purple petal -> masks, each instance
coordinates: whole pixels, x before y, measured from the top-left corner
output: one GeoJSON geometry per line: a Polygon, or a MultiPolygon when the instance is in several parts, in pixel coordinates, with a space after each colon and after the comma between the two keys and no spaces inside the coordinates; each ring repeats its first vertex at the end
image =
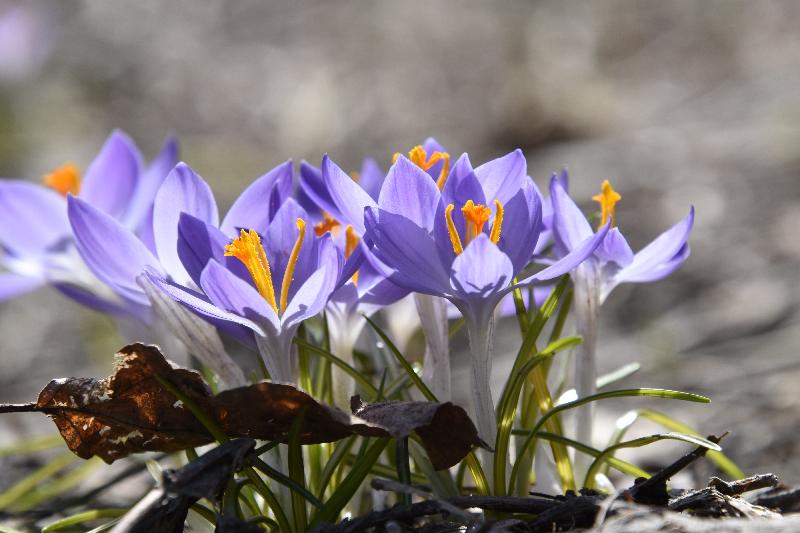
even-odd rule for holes
{"type": "MultiPolygon", "coordinates": [[[[265,325],[270,324],[276,331],[280,330],[279,318],[274,310],[256,289],[229,271],[217,262],[212,260],[208,263],[201,276],[201,287],[212,303],[218,308],[240,317],[239,323],[257,331],[251,324],[265,325]]],[[[224,315],[216,318],[225,319],[224,315]]]]}
{"type": "Polygon", "coordinates": [[[610,226],[610,221],[599,230],[596,234],[592,235],[581,243],[573,250],[550,266],[519,282],[516,286],[520,286],[537,282],[551,280],[561,276],[571,271],[591,256],[600,244],[607,234],[610,226]]]}
{"type": "Polygon", "coordinates": [[[351,224],[358,234],[363,235],[365,230],[364,221],[364,207],[376,207],[377,205],[368,194],[333,162],[326,154],[322,161],[322,173],[325,186],[335,208],[331,213],[343,225],[351,224]]]}
{"type": "Polygon", "coordinates": [[[498,248],[507,255],[512,262],[515,273],[519,273],[530,261],[539,239],[542,225],[541,220],[542,213],[541,202],[534,188],[532,180],[526,180],[522,188],[504,207],[504,213],[498,248]]]}
{"type": "Polygon", "coordinates": [[[300,185],[297,197],[298,201],[305,210],[317,220],[322,220],[322,211],[332,214],[338,212],[324,182],[321,169],[310,164],[305,161],[301,161],[300,168],[300,185]]]}
{"type": "Polygon", "coordinates": [[[148,267],[161,270],[160,263],[135,235],[112,217],[79,198],[70,196],[68,200],[68,212],[78,250],[89,268],[103,281],[123,297],[143,305],[148,305],[147,299],[135,279],[148,267]]]}
{"type": "Polygon", "coordinates": [[[178,162],[179,145],[177,139],[171,134],[165,141],[159,153],[140,177],[136,192],[125,215],[124,224],[128,227],[137,229],[140,236],[145,243],[152,242],[154,247],[154,240],[152,236],[152,206],[159,188],[165,179],[178,162]]]}
{"type": "Polygon", "coordinates": [[[328,301],[334,289],[341,270],[341,265],[338,253],[330,239],[326,239],[321,246],[318,269],[306,279],[289,301],[281,320],[283,328],[290,328],[296,324],[321,312],[328,301]]]}
{"type": "Polygon", "coordinates": [[[687,217],[663,233],[648,245],[633,256],[632,262],[617,274],[617,283],[628,282],[645,282],[658,280],[670,274],[688,257],[689,253],[687,242],[694,220],[694,208],[692,207],[687,217]]]}
{"type": "Polygon", "coordinates": [[[178,223],[178,239],[177,252],[181,263],[194,283],[199,287],[201,274],[210,260],[214,259],[221,263],[225,264],[224,249],[231,240],[217,228],[187,213],[182,213],[178,223]]]}
{"type": "Polygon", "coordinates": [[[563,187],[560,180],[554,176],[550,182],[550,197],[553,207],[553,232],[559,252],[566,253],[574,249],[594,233],[585,216],[563,187]]]}
{"type": "Polygon", "coordinates": [[[627,266],[632,262],[634,255],[628,243],[618,228],[611,228],[605,238],[595,251],[595,256],[599,259],[601,263],[614,263],[620,268],[627,266]]]}
{"type": "Polygon", "coordinates": [[[186,284],[191,278],[181,263],[178,251],[178,226],[181,213],[186,213],[215,226],[218,224],[218,211],[212,191],[206,182],[185,163],[179,163],[169,174],[160,188],[155,199],[153,218],[153,225],[157,255],[166,272],[178,283],[186,284]]]}
{"type": "MultiPolygon", "coordinates": [[[[263,244],[270,266],[272,278],[276,292],[279,293],[291,253],[300,234],[296,224],[298,219],[308,220],[307,214],[295,200],[290,198],[279,209],[263,237],[263,244]]],[[[316,269],[318,252],[316,238],[313,229],[310,225],[306,224],[304,239],[299,252],[293,275],[293,281],[290,285],[289,297],[290,299],[296,290],[316,269]]]]}
{"type": "Polygon", "coordinates": [[[512,261],[484,234],[479,234],[453,262],[451,273],[452,282],[460,297],[471,300],[476,298],[486,300],[497,294],[503,289],[508,286],[514,275],[512,261]]]}
{"type": "Polygon", "coordinates": [[[379,194],[378,204],[382,210],[392,213],[401,214],[429,232],[433,230],[434,218],[440,198],[440,194],[436,185],[424,171],[403,156],[399,156],[395,164],[391,167],[379,194]]]}
{"type": "Polygon", "coordinates": [[[89,166],[81,185],[80,197],[90,204],[119,220],[124,220],[131,199],[135,197],[142,165],[141,155],[132,140],[126,134],[116,129],[106,141],[100,152],[89,166]]]}
{"type": "Polygon", "coordinates": [[[476,168],[475,172],[483,188],[487,202],[492,202],[496,199],[503,204],[507,203],[520,188],[527,177],[527,164],[522,151],[518,149],[502,157],[488,162],[476,168]]]}
{"type": "Polygon", "coordinates": [[[50,189],[28,182],[14,180],[12,181],[0,181],[0,245],[20,256],[40,255],[46,251],[57,246],[70,238],[71,230],[67,216],[65,199],[50,189]]]}
{"type": "Polygon", "coordinates": [[[361,187],[373,200],[377,201],[381,188],[386,176],[375,159],[371,158],[367,158],[363,161],[360,173],[360,177],[358,182],[361,187]]]}
{"type": "MultiPolygon", "coordinates": [[[[183,287],[174,284],[152,272],[146,270],[145,274],[150,281],[166,294],[175,300],[181,303],[201,316],[207,317],[213,321],[218,321],[227,322],[245,327],[259,334],[263,334],[263,330],[259,324],[235,313],[224,310],[219,307],[205,298],[200,294],[183,287]]],[[[251,337],[250,342],[244,342],[249,345],[254,344],[251,337]]]]}
{"type": "Polygon", "coordinates": [[[148,307],[134,302],[116,303],[100,297],[80,287],[71,284],[63,283],[58,283],[53,286],[61,293],[80,304],[96,311],[118,317],[132,317],[148,324],[151,320],[152,316],[148,307]]]}
{"type": "Polygon", "coordinates": [[[0,272],[0,302],[7,301],[32,291],[40,287],[45,284],[44,278],[33,276],[26,276],[5,272],[0,272]]]}
{"type": "Polygon", "coordinates": [[[235,236],[240,228],[252,229],[260,233],[264,233],[278,208],[291,194],[293,171],[292,161],[288,160],[274,168],[256,180],[241,193],[229,210],[219,228],[227,235],[235,236]]]}
{"type": "Polygon", "coordinates": [[[365,210],[365,221],[367,225],[369,238],[375,245],[375,252],[379,259],[396,271],[391,278],[399,285],[408,289],[435,295],[441,295],[450,292],[449,273],[444,269],[435,243],[426,231],[407,218],[375,208],[365,210]]]}

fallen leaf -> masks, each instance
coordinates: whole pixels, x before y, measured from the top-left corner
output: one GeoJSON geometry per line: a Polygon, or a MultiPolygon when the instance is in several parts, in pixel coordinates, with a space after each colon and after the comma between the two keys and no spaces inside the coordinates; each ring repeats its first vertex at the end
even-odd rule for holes
{"type": "Polygon", "coordinates": [[[419,436],[435,468],[442,469],[457,464],[475,445],[486,446],[478,437],[474,424],[463,409],[451,403],[392,401],[366,405],[354,396],[353,415],[316,401],[309,395],[289,385],[264,382],[228,390],[214,395],[198,372],[173,367],[155,346],[132,344],[119,351],[114,373],[106,379],[70,378],[51,381],[40,394],[35,409],[52,417],[69,448],[83,459],[96,455],[109,463],[133,453],[152,451],[172,452],[212,442],[213,438],[187,407],[159,382],[157,377],[171,383],[215,421],[227,436],[286,442],[293,420],[304,411],[299,441],[304,444],[332,442],[354,435],[403,438],[414,432],[419,436]]]}

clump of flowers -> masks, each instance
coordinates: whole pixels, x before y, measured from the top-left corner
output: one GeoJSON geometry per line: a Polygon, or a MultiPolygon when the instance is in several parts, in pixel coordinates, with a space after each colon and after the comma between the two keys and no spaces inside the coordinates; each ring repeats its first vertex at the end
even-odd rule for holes
{"type": "MultiPolygon", "coordinates": [[[[450,335],[465,326],[470,354],[469,412],[486,451],[468,454],[460,466],[436,473],[414,438],[389,431],[398,443],[393,455],[370,443],[369,431],[336,444],[306,444],[291,434],[264,449],[270,463],[249,479],[262,500],[233,483],[240,518],[273,520],[296,531],[362,508],[358,494],[369,471],[395,474],[401,483],[425,479],[441,497],[473,492],[500,495],[551,490],[535,473],[549,471],[562,490],[608,485],[607,466],[636,477],[646,472],[614,457],[613,448],[597,449],[591,406],[608,397],[645,396],[694,401],[709,401],[695,394],[647,388],[598,391],[596,342],[601,306],[617,284],[657,281],[673,272],[688,258],[694,211],[635,254],[617,226],[614,207],[621,197],[607,180],[598,185],[599,216],[595,227],[569,194],[566,171],[553,176],[545,196],[528,174],[526,160],[520,149],[474,167],[467,153],[455,158],[433,138],[392,159],[386,173],[370,158],[358,173],[348,174],[325,154],[319,167],[302,161],[297,176],[290,160],[258,177],[221,217],[211,187],[185,163],[177,161],[177,142],[171,138],[149,166],[126,135],[115,131],[82,178],[73,162],[58,168],[36,185],[25,181],[0,181],[0,241],[4,271],[0,275],[0,299],[17,297],[48,283],[79,303],[116,317],[127,333],[132,322],[140,326],[129,340],[178,344],[212,374],[219,389],[234,389],[262,379],[300,389],[316,400],[349,412],[354,394],[369,402],[451,399],[450,335]],[[511,373],[498,383],[492,380],[495,322],[516,319],[522,335],[511,373]],[[426,347],[417,353],[379,325],[397,319],[396,308],[413,297],[426,347]],[[260,374],[253,378],[231,358],[229,338],[256,355],[260,374]],[[573,350],[575,363],[572,383],[550,371],[573,350]],[[561,419],[576,410],[577,428],[573,436],[561,419]],[[285,516],[281,505],[292,506],[294,523],[285,516]],[[557,404],[551,388],[568,393],[557,404]],[[548,442],[552,458],[536,443],[548,442]]],[[[718,450],[716,444],[691,435],[665,415],[659,420],[675,432],[667,435],[718,450]]],[[[366,416],[368,409],[353,399],[353,416],[366,416]]],[[[720,454],[712,457],[730,471],[736,468],[720,454]]]]}

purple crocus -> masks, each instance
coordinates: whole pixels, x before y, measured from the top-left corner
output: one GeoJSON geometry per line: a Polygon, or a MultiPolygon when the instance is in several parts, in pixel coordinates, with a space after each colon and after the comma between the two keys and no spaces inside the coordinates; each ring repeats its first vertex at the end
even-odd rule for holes
{"type": "Polygon", "coordinates": [[[297,384],[297,356],[291,344],[299,325],[322,310],[336,286],[342,271],[342,257],[328,234],[318,238],[307,226],[308,214],[292,199],[288,199],[280,207],[262,235],[254,229],[241,229],[237,238],[227,244],[218,239],[219,233],[210,230],[211,239],[185,243],[196,251],[209,250],[213,253],[199,274],[198,284],[203,293],[197,293],[150,272],[148,278],[170,296],[199,314],[215,321],[225,321],[246,328],[252,332],[269,374],[274,381],[297,384]]]}
{"type": "MultiPolygon", "coordinates": [[[[583,339],[576,356],[576,388],[579,398],[596,393],[596,345],[600,307],[614,288],[623,283],[640,283],[660,280],[675,271],[689,256],[688,238],[694,221],[694,207],[685,218],[663,233],[635,255],[618,227],[612,227],[601,244],[590,258],[577,267],[572,276],[574,287],[574,314],[578,333],[583,339]]],[[[566,173],[552,177],[550,185],[550,198],[553,208],[554,256],[561,257],[568,254],[594,233],[586,217],[568,194],[566,188],[566,173]]],[[[601,193],[593,197],[601,206],[601,225],[615,225],[615,204],[622,198],[606,179],[602,184],[601,193]]],[[[592,441],[592,415],[590,406],[586,406],[578,412],[578,440],[587,443],[592,441]]]]}
{"type": "Polygon", "coordinates": [[[45,176],[43,185],[17,180],[0,181],[0,245],[3,251],[0,262],[6,271],[0,274],[0,301],[10,299],[47,284],[52,285],[71,298],[94,309],[123,316],[130,314],[130,309],[124,305],[88,270],[76,250],[67,213],[67,195],[71,194],[97,209],[130,230],[146,237],[154,197],[158,188],[176,161],[178,149],[177,140],[168,138],[158,156],[146,167],[133,141],[123,132],[116,130],[110,135],[82,178],[75,163],[67,163],[45,176]]]}
{"type": "Polygon", "coordinates": [[[448,298],[464,316],[468,332],[472,357],[473,397],[479,432],[484,440],[493,442],[496,431],[496,421],[490,386],[491,361],[495,307],[514,286],[525,286],[553,279],[570,271],[592,254],[602,240],[607,229],[586,239],[574,250],[549,267],[512,285],[512,281],[528,264],[542,230],[542,204],[527,174],[525,157],[518,150],[473,169],[466,153],[458,159],[440,190],[431,177],[406,157],[400,156],[390,170],[380,194],[377,206],[367,208],[365,212],[366,238],[374,245],[373,252],[386,264],[395,270],[391,279],[399,285],[413,291],[448,298]]]}

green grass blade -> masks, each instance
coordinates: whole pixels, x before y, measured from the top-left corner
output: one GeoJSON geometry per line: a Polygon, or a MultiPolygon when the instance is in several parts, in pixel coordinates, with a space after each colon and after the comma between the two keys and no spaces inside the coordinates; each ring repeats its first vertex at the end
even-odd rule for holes
{"type": "MultiPolygon", "coordinates": [[[[637,389],[626,389],[603,392],[554,407],[543,414],[534,426],[519,450],[518,457],[522,457],[533,445],[538,434],[550,418],[564,411],[595,401],[619,397],[654,397],[703,403],[711,401],[706,397],[696,394],[664,389],[646,388],[637,389]]],[[[521,463],[518,459],[512,469],[510,486],[513,486],[519,474],[521,463]]]]}
{"type": "Polygon", "coordinates": [[[325,358],[337,366],[355,380],[364,390],[370,394],[372,398],[377,397],[377,389],[363,376],[353,367],[331,353],[304,340],[299,338],[294,339],[295,344],[304,348],[325,358]]]}
{"type": "Polygon", "coordinates": [[[427,400],[435,402],[439,400],[427,386],[413,369],[411,365],[390,339],[377,324],[375,324],[368,316],[363,315],[367,322],[378,335],[412,381],[426,398],[427,400]]]}
{"type": "MultiPolygon", "coordinates": [[[[558,435],[547,432],[539,432],[537,436],[544,440],[559,442],[574,449],[579,452],[595,457],[599,457],[602,453],[602,451],[586,445],[577,441],[558,435]]],[[[605,459],[608,464],[613,468],[624,474],[634,478],[642,477],[647,478],[651,477],[649,473],[632,464],[612,456],[610,456],[605,459]]],[[[531,432],[523,430],[526,434],[531,432]]]]}
{"type": "MultiPolygon", "coordinates": [[[[294,419],[290,428],[288,443],[288,464],[289,476],[293,483],[305,491],[305,474],[303,458],[303,452],[300,440],[300,433],[305,416],[306,408],[303,408],[294,419]]],[[[307,515],[304,497],[297,491],[291,491],[292,508],[295,526],[295,530],[299,532],[306,530],[307,522],[307,515]]]]}
{"type": "MultiPolygon", "coordinates": [[[[639,416],[644,417],[664,427],[669,430],[692,435],[702,436],[701,433],[667,415],[652,409],[642,409],[638,411],[639,416]]],[[[711,461],[723,472],[735,480],[745,478],[747,474],[739,468],[728,456],[721,452],[715,451],[709,451],[706,456],[711,461]]]]}
{"type": "Polygon", "coordinates": [[[322,472],[317,494],[320,499],[323,499],[328,486],[337,468],[342,462],[349,452],[358,438],[357,436],[352,436],[347,439],[336,443],[335,448],[329,460],[326,464],[322,472]]]}
{"type": "Polygon", "coordinates": [[[315,526],[322,523],[335,523],[341,511],[350,500],[369,473],[373,465],[391,440],[390,438],[377,438],[358,459],[346,477],[339,485],[321,509],[315,513],[311,526],[315,526]]]}
{"type": "Polygon", "coordinates": [[[52,434],[50,435],[38,436],[25,439],[4,447],[0,448],[0,458],[14,455],[29,454],[47,450],[59,447],[63,445],[64,441],[60,434],[52,434]]]}
{"type": "Polygon", "coordinates": [[[94,457],[80,464],[75,468],[56,478],[48,480],[48,482],[32,490],[12,505],[9,508],[16,512],[23,512],[34,508],[47,501],[63,494],[69,491],[89,477],[93,471],[105,465],[99,458],[94,457]]]}
{"type": "Polygon", "coordinates": [[[596,381],[596,385],[597,389],[601,389],[613,383],[623,379],[637,372],[640,368],[640,363],[630,363],[625,365],[624,365],[613,371],[598,377],[596,381]]]}
{"type": "Polygon", "coordinates": [[[719,451],[722,449],[717,444],[698,436],[674,432],[662,434],[656,434],[627,441],[621,442],[605,449],[596,458],[587,471],[583,486],[589,489],[595,489],[595,478],[601,465],[619,449],[627,448],[642,447],[661,440],[677,440],[704,447],[714,451],[719,451]]]}
{"type": "Polygon", "coordinates": [[[47,463],[22,479],[10,487],[0,495],[0,510],[4,510],[28,494],[40,483],[49,479],[65,468],[78,460],[78,457],[71,452],[65,452],[58,455],[47,463]]]}
{"type": "Polygon", "coordinates": [[[48,533],[70,527],[79,524],[103,518],[118,518],[126,513],[129,509],[111,508],[106,509],[99,509],[87,511],[75,514],[53,522],[42,528],[42,533],[48,533]]]}

